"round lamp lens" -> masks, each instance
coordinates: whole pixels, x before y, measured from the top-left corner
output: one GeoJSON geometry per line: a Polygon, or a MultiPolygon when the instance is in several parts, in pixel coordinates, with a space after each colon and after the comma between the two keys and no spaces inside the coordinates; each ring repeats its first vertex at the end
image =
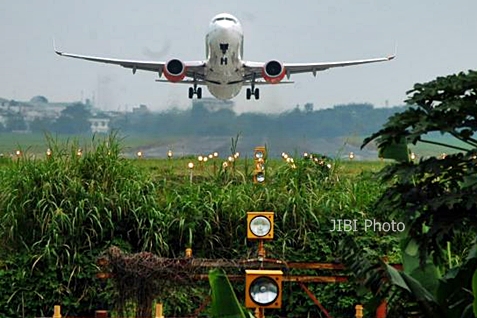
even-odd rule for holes
{"type": "Polygon", "coordinates": [[[254,302],[260,305],[264,306],[269,305],[276,301],[278,297],[279,291],[278,284],[271,278],[266,276],[262,276],[257,278],[251,283],[249,292],[251,297],[254,302]]]}
{"type": "Polygon", "coordinates": [[[261,183],[265,181],[265,175],[262,173],[258,173],[256,177],[257,181],[257,182],[261,183]]]}
{"type": "Polygon", "coordinates": [[[255,157],[258,159],[260,159],[264,157],[264,156],[263,152],[259,151],[258,150],[255,154],[255,157]]]}
{"type": "Polygon", "coordinates": [[[271,223],[269,219],[263,216],[258,216],[254,218],[253,218],[250,223],[250,229],[253,234],[258,237],[262,237],[268,235],[271,230],[271,223]]]}

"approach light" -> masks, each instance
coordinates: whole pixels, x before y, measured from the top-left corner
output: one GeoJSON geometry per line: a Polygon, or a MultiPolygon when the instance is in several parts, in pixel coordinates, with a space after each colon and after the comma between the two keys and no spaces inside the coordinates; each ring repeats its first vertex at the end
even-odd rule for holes
{"type": "Polygon", "coordinates": [[[236,159],[239,158],[240,154],[241,153],[237,152],[232,156],[236,159]]]}
{"type": "Polygon", "coordinates": [[[306,152],[304,152],[303,156],[304,158],[308,158],[309,156],[310,155],[306,152]]]}
{"type": "Polygon", "coordinates": [[[213,159],[213,154],[209,154],[208,157],[209,159],[213,159]]]}
{"type": "Polygon", "coordinates": [[[273,233],[274,221],[274,212],[247,212],[247,239],[254,240],[269,240],[273,239],[274,231],[273,233]]]}
{"type": "Polygon", "coordinates": [[[167,155],[170,160],[173,156],[173,154],[172,150],[168,150],[167,155]]]}
{"type": "Polygon", "coordinates": [[[352,160],[356,157],[355,156],[353,152],[350,152],[349,155],[349,159],[352,160]]]}
{"type": "Polygon", "coordinates": [[[208,157],[206,155],[205,157],[204,155],[203,160],[204,163],[208,161],[208,157]]]}
{"type": "Polygon", "coordinates": [[[416,159],[416,155],[413,151],[410,156],[411,161],[412,160],[415,160],[416,159]]]}
{"type": "Polygon", "coordinates": [[[81,148],[80,147],[77,151],[77,156],[82,156],[82,152],[83,152],[81,148]]]}
{"type": "Polygon", "coordinates": [[[189,169],[193,169],[194,167],[194,163],[193,162],[189,162],[187,166],[189,169]]]}
{"type": "Polygon", "coordinates": [[[204,158],[202,157],[204,156],[200,155],[198,157],[198,161],[201,162],[202,162],[204,158]]]}
{"type": "Polygon", "coordinates": [[[234,162],[235,160],[236,159],[232,156],[229,156],[228,159],[229,162],[234,162]]]}
{"type": "Polygon", "coordinates": [[[228,166],[228,163],[229,162],[225,161],[222,163],[222,166],[225,170],[228,166]]]}
{"type": "Polygon", "coordinates": [[[248,308],[280,308],[282,301],[282,288],[283,272],[280,270],[246,270],[246,293],[245,306],[248,308]]]}
{"type": "Polygon", "coordinates": [[[265,160],[266,154],[266,148],[263,146],[258,146],[260,147],[255,147],[254,152],[254,159],[257,160],[265,160]]]}
{"type": "Polygon", "coordinates": [[[265,171],[262,169],[258,170],[254,170],[253,175],[253,181],[254,183],[263,184],[265,181],[265,171]]]}
{"type": "Polygon", "coordinates": [[[20,154],[22,154],[20,150],[16,150],[15,154],[17,155],[15,156],[19,156],[18,157],[22,155],[20,154]]]}
{"type": "Polygon", "coordinates": [[[143,154],[142,151],[138,151],[137,153],[137,157],[140,158],[142,158],[143,154]]]}
{"type": "Polygon", "coordinates": [[[52,153],[51,149],[49,147],[46,152],[47,157],[51,157],[52,153]]]}
{"type": "Polygon", "coordinates": [[[214,158],[217,158],[219,154],[217,153],[219,152],[214,152],[213,154],[214,158]]]}

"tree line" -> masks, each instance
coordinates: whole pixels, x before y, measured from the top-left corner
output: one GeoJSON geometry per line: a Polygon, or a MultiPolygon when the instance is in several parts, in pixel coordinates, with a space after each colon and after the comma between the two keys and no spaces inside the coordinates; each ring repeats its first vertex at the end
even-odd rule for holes
{"type": "Polygon", "coordinates": [[[405,107],[375,108],[369,104],[355,104],[334,106],[333,108],[313,111],[308,103],[301,110],[298,106],[292,110],[278,114],[250,113],[236,114],[233,110],[226,109],[210,112],[201,104],[197,102],[190,110],[173,110],[157,113],[129,113],[111,120],[110,126],[121,131],[129,133],[152,134],[163,136],[229,136],[240,132],[247,135],[259,135],[265,137],[278,137],[282,136],[293,137],[301,137],[306,136],[321,137],[342,136],[352,134],[358,135],[369,134],[379,129],[388,118],[405,107]]]}

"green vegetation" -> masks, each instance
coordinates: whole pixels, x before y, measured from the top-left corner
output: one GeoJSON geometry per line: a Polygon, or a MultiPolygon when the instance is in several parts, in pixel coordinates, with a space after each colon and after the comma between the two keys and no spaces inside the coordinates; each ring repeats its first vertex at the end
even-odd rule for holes
{"type": "Polygon", "coordinates": [[[393,300],[391,307],[393,313],[408,316],[412,311],[428,317],[472,317],[476,314],[475,303],[477,292],[475,281],[477,270],[476,242],[477,224],[475,213],[477,209],[477,165],[477,140],[474,136],[477,129],[476,107],[477,103],[477,72],[470,71],[435,79],[428,83],[415,85],[407,102],[414,107],[392,116],[382,129],[365,140],[364,145],[376,138],[381,153],[393,154],[399,161],[382,169],[382,178],[389,185],[376,204],[383,211],[394,211],[395,215],[400,215],[407,225],[407,236],[401,243],[404,272],[397,273],[381,262],[376,263],[368,254],[350,241],[343,246],[343,255],[347,255],[345,262],[378,299],[389,298],[393,300]],[[453,153],[440,158],[423,158],[417,164],[408,159],[407,144],[423,144],[450,148],[453,153]],[[453,142],[439,142],[429,139],[429,134],[437,132],[445,136],[453,142]]]}
{"type": "MultiPolygon", "coordinates": [[[[254,247],[246,245],[244,221],[247,210],[270,210],[276,213],[276,240],[266,245],[271,257],[300,261],[334,261],[339,257],[336,247],[344,235],[354,235],[378,255],[386,255],[397,262],[395,239],[385,233],[360,232],[356,233],[330,232],[333,218],[374,218],[384,221],[388,216],[375,213],[371,206],[383,189],[367,168],[376,169],[383,163],[364,164],[329,161],[331,168],[311,160],[296,158],[295,167],[283,161],[271,161],[267,166],[267,186],[254,185],[251,181],[251,162],[238,158],[235,166],[224,169],[219,161],[214,172],[212,161],[194,171],[192,182],[186,166],[187,160],[127,160],[120,157],[120,142],[112,136],[104,140],[96,139],[84,148],[82,156],[76,155],[78,145],[75,141],[59,146],[49,139],[52,157],[37,160],[25,154],[4,164],[0,170],[3,182],[0,186],[1,249],[0,254],[0,316],[17,317],[19,312],[47,316],[55,304],[62,304],[69,315],[86,315],[104,303],[114,306],[116,295],[111,284],[104,286],[95,278],[97,271],[96,258],[110,246],[115,245],[130,253],[145,251],[164,257],[182,257],[185,247],[193,247],[194,257],[240,259],[254,255],[254,247]]],[[[165,286],[156,298],[165,303],[166,315],[184,315],[196,308],[209,289],[178,287],[172,283],[165,286]]],[[[310,287],[331,312],[351,315],[358,296],[351,284],[333,285],[314,285],[310,287]]],[[[299,316],[309,313],[315,317],[320,312],[298,287],[291,285],[284,296],[285,308],[275,313],[299,316]]]]}

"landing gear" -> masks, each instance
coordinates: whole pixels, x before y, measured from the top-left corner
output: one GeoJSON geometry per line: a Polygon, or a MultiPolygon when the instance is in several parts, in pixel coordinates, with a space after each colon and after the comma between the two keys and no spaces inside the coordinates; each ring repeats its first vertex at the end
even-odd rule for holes
{"type": "Polygon", "coordinates": [[[198,99],[201,99],[202,97],[202,89],[201,87],[197,87],[197,81],[195,73],[194,75],[194,82],[193,87],[189,87],[188,94],[189,99],[192,99],[194,95],[195,94],[196,94],[198,99]]]}
{"type": "Polygon", "coordinates": [[[197,99],[201,99],[202,97],[202,88],[200,87],[197,88],[195,84],[194,86],[196,87],[190,87],[188,93],[189,99],[192,99],[195,93],[197,95],[197,99]]]}
{"type": "Polygon", "coordinates": [[[246,99],[249,100],[250,100],[250,99],[252,95],[254,96],[256,100],[258,100],[260,96],[259,89],[257,88],[256,87],[253,91],[253,93],[251,88],[247,88],[246,93],[246,99]]]}
{"type": "Polygon", "coordinates": [[[249,101],[252,95],[254,96],[256,100],[258,100],[260,96],[260,93],[258,88],[255,88],[255,74],[252,74],[251,84],[251,88],[247,88],[246,95],[246,99],[249,101]]]}

